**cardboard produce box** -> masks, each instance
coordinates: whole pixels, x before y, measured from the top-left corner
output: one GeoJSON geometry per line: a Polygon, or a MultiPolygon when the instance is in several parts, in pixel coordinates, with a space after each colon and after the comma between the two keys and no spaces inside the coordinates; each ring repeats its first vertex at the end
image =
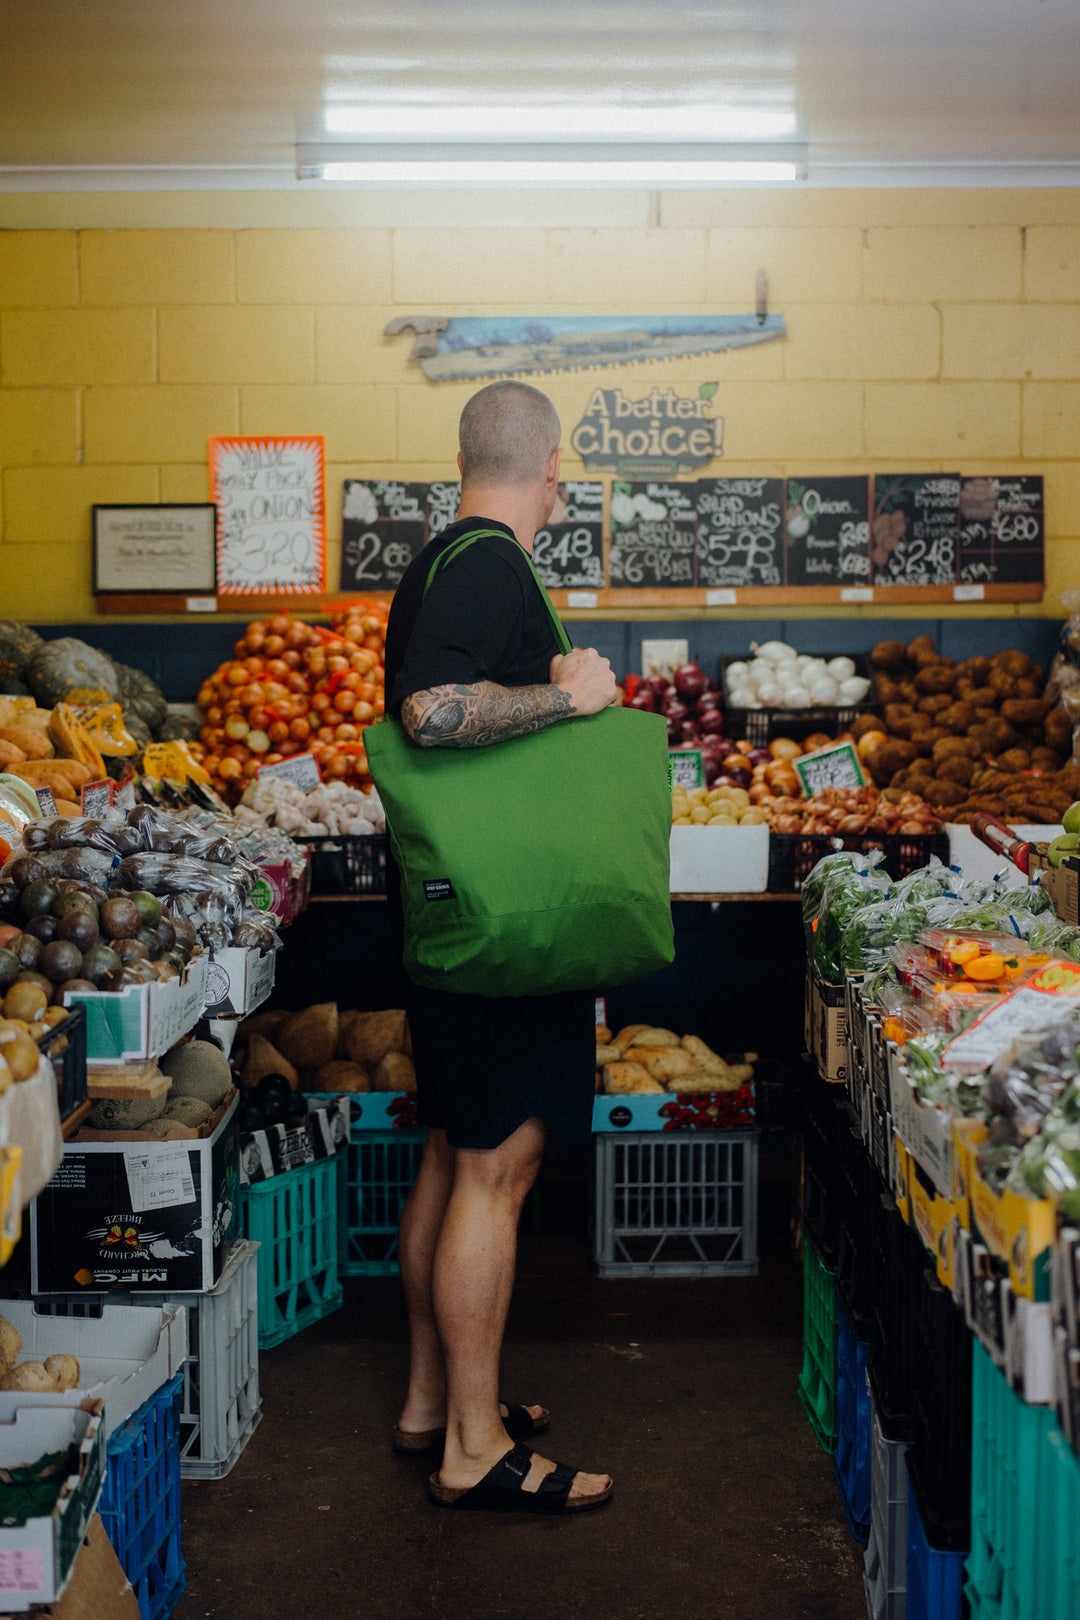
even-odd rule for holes
{"type": "Polygon", "coordinates": [[[1050,866],[1047,856],[1047,844],[1040,842],[1029,852],[1029,873],[1033,880],[1037,876],[1040,884],[1050,896],[1057,916],[1067,924],[1074,926],[1080,923],[1080,861],[1074,858],[1068,858],[1057,868],[1050,866]]]}
{"type": "Polygon", "coordinates": [[[35,1608],[35,1620],[141,1620],[138,1600],[112,1546],[100,1515],[95,1513],[88,1528],[87,1535],[77,1555],[69,1581],[61,1597],[54,1602],[35,1608]]]}
{"type": "Polygon", "coordinates": [[[350,1135],[351,1094],[344,1094],[331,1098],[308,1097],[308,1116],[301,1125],[290,1127],[280,1123],[242,1134],[240,1141],[240,1181],[243,1186],[270,1179],[291,1169],[332,1155],[348,1146],[350,1135]]]}
{"type": "Polygon", "coordinates": [[[211,1135],[170,1141],[103,1139],[66,1143],[62,1162],[31,1210],[31,1289],[36,1294],[106,1291],[115,1286],[129,1289],[174,1292],[211,1290],[221,1273],[224,1245],[237,1229],[239,1183],[236,1094],[214,1119],[211,1135]]]}
{"type": "MultiPolygon", "coordinates": [[[[100,1317],[41,1315],[32,1300],[0,1300],[0,1312],[23,1338],[19,1360],[44,1360],[49,1355],[63,1353],[74,1355],[80,1363],[80,1389],[53,1395],[35,1395],[32,1399],[49,1404],[100,1399],[104,1402],[103,1425],[106,1440],[174,1375],[180,1371],[187,1357],[187,1327],[185,1306],[177,1304],[132,1307],[103,1303],[100,1317]]],[[[7,1402],[30,1399],[25,1395],[0,1394],[0,1418],[7,1402]]]]}
{"type": "Polygon", "coordinates": [[[263,952],[256,948],[228,947],[211,953],[207,970],[206,993],[203,1015],[212,1018],[243,1017],[251,1012],[269,997],[274,985],[277,952],[273,950],[263,952]]]}
{"type": "Polygon", "coordinates": [[[57,1400],[53,1405],[40,1404],[32,1394],[4,1398],[24,1403],[0,1410],[0,1468],[15,1468],[32,1464],[45,1454],[64,1451],[73,1444],[78,1447],[78,1468],[65,1480],[51,1513],[31,1518],[22,1526],[0,1526],[0,1601],[9,1612],[25,1611],[35,1604],[54,1602],[65,1589],[101,1494],[105,1464],[105,1435],[100,1401],[57,1400]]]}
{"type": "Polygon", "coordinates": [[[1013,1292],[1019,1297],[1040,1302],[1049,1300],[1053,1255],[1058,1223],[1057,1207],[1052,1200],[1031,1198],[1008,1188],[998,1193],[979,1173],[976,1150],[987,1134],[984,1123],[965,1119],[953,1121],[954,1153],[954,1200],[959,1225],[982,1243],[1006,1267],[1013,1292]]]}
{"type": "Polygon", "coordinates": [[[823,984],[810,973],[807,984],[809,1049],[816,1060],[821,1077],[829,1083],[846,1083],[848,1065],[846,996],[844,987],[823,984]]]}
{"type": "Polygon", "coordinates": [[[208,957],[200,954],[189,963],[182,977],[154,984],[135,985],[118,992],[76,993],[71,1000],[86,1007],[87,1062],[119,1062],[161,1055],[192,1029],[204,1014],[208,957]]]}

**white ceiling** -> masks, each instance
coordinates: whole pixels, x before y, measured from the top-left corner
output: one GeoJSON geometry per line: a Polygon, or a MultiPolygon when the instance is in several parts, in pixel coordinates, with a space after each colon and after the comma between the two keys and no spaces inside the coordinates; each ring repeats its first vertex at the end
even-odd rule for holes
{"type": "Polygon", "coordinates": [[[379,5],[367,0],[0,0],[0,189],[125,187],[167,183],[182,187],[295,186],[295,142],[325,137],[326,107],[455,106],[460,140],[474,136],[469,110],[482,103],[666,109],[690,106],[770,112],[791,122],[793,137],[807,143],[810,184],[1080,184],[1080,0],[574,0],[477,0],[467,5],[425,0],[379,5]]]}

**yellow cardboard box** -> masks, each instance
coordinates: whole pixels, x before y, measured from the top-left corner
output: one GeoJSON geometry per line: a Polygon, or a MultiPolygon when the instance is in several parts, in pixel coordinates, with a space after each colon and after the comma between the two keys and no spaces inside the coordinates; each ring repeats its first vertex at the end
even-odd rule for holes
{"type": "Polygon", "coordinates": [[[1057,1208],[1052,1200],[1030,1198],[1008,1188],[999,1194],[980,1176],[975,1149],[986,1137],[986,1127],[980,1122],[958,1119],[953,1126],[955,1145],[954,1168],[956,1200],[960,1225],[980,1237],[990,1252],[1007,1265],[1012,1289],[1020,1297],[1039,1302],[1049,1300],[1053,1249],[1057,1233],[1057,1208]]]}

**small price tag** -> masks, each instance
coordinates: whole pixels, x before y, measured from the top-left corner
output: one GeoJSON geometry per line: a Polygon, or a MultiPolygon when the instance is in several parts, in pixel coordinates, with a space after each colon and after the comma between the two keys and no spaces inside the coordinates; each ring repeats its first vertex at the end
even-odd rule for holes
{"type": "Polygon", "coordinates": [[[186,610],[190,613],[211,613],[217,610],[217,597],[209,596],[207,597],[188,597],[185,601],[186,610]]]}
{"type": "Polygon", "coordinates": [[[292,783],[307,791],[317,788],[322,780],[316,761],[311,753],[301,753],[271,765],[259,767],[258,779],[269,778],[281,779],[292,783]]]}
{"type": "Polygon", "coordinates": [[[126,814],[135,807],[136,801],[134,775],[129,775],[121,782],[113,784],[113,793],[112,800],[114,808],[126,814]]]}
{"type": "Polygon", "coordinates": [[[845,587],[840,590],[841,602],[872,602],[874,598],[874,591],[872,587],[845,587]]]}
{"type": "Polygon", "coordinates": [[[671,761],[673,786],[682,787],[689,789],[705,785],[704,778],[703,756],[701,750],[669,750],[669,756],[671,761]]]}
{"type": "Polygon", "coordinates": [[[56,817],[58,813],[53,793],[49,787],[39,787],[34,790],[43,817],[56,817]]]}
{"type": "Polygon", "coordinates": [[[111,807],[113,784],[110,780],[106,779],[85,784],[80,791],[81,813],[85,816],[99,817],[104,816],[111,807]]]}
{"type": "Polygon", "coordinates": [[[962,584],[954,586],[953,593],[953,601],[982,601],[985,597],[985,587],[981,584],[962,584]]]}
{"type": "Polygon", "coordinates": [[[796,759],[792,763],[808,798],[827,788],[858,788],[866,785],[866,778],[854,746],[849,743],[842,743],[796,759]]]}
{"type": "Polygon", "coordinates": [[[706,591],[706,606],[737,606],[737,592],[733,589],[714,589],[706,591]]]}
{"type": "Polygon", "coordinates": [[[598,601],[597,593],[590,591],[569,591],[567,597],[567,604],[569,608],[586,609],[596,608],[598,601]]]}

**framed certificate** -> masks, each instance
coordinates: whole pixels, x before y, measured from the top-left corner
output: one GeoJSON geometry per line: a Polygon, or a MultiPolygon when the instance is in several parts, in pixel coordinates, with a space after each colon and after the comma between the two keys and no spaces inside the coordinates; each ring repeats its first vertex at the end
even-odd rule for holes
{"type": "Polygon", "coordinates": [[[215,594],[217,586],[216,553],[216,509],[213,502],[175,505],[93,505],[93,589],[95,594],[215,594]]]}

